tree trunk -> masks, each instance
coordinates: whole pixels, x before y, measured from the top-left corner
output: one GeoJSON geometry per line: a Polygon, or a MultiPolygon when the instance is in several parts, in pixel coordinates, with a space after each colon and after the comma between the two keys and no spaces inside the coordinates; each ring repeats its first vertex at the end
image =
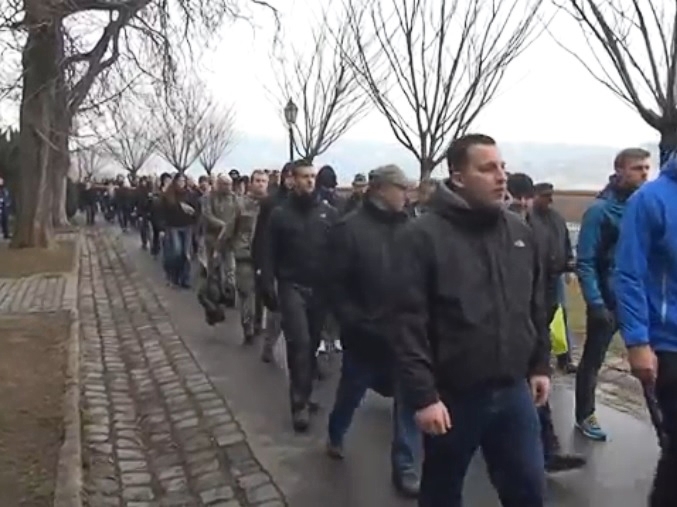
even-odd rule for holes
{"type": "Polygon", "coordinates": [[[25,26],[27,30],[27,39],[22,55],[23,79],[22,99],[20,109],[20,157],[21,167],[17,208],[17,220],[15,233],[11,245],[16,248],[35,247],[48,247],[53,244],[52,209],[52,193],[50,173],[53,161],[53,136],[55,125],[54,111],[55,107],[56,83],[58,76],[58,44],[57,40],[60,36],[59,20],[50,15],[48,2],[41,0],[25,0],[25,26]]]}
{"type": "Polygon", "coordinates": [[[660,165],[666,163],[670,156],[677,152],[677,126],[673,127],[668,127],[661,130],[660,133],[659,149],[660,165]]]}
{"type": "Polygon", "coordinates": [[[428,180],[431,176],[431,174],[434,169],[435,165],[432,159],[428,158],[424,158],[420,160],[420,181],[428,180]]]}
{"type": "MultiPolygon", "coordinates": [[[[54,194],[51,213],[54,227],[59,228],[70,226],[66,211],[66,202],[67,198],[66,181],[70,168],[69,138],[72,125],[71,116],[68,111],[66,82],[63,68],[59,67],[56,91],[56,98],[54,140],[54,160],[52,168],[52,189],[54,194]]],[[[58,61],[62,61],[64,57],[63,37],[59,23],[57,38],[56,50],[59,55],[58,61]]]]}

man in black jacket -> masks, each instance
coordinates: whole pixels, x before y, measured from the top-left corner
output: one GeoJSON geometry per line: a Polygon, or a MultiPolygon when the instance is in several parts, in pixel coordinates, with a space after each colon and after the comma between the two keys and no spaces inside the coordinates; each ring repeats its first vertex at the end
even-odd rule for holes
{"type": "MultiPolygon", "coordinates": [[[[534,196],[530,219],[533,224],[537,224],[547,233],[548,249],[550,256],[550,266],[546,279],[546,301],[550,306],[548,310],[551,322],[559,305],[558,290],[558,285],[566,272],[569,276],[575,270],[575,261],[568,228],[565,220],[552,206],[553,201],[554,187],[551,183],[544,182],[534,185],[534,196]]],[[[571,354],[568,352],[557,356],[558,367],[567,374],[576,373],[576,368],[572,361],[571,354]]]]}
{"type": "Polygon", "coordinates": [[[393,291],[395,332],[393,342],[398,374],[405,400],[416,412],[416,421],[424,434],[424,458],[419,505],[423,507],[461,507],[464,480],[470,461],[480,446],[503,507],[543,507],[545,484],[544,462],[536,406],[546,403],[550,390],[549,367],[550,342],[543,297],[542,266],[532,230],[519,216],[505,209],[506,176],[503,160],[493,138],[475,133],[454,140],[446,153],[451,179],[438,186],[429,203],[428,212],[406,226],[398,241],[398,288],[393,291]]]}
{"type": "MultiPolygon", "coordinates": [[[[560,248],[559,242],[552,241],[552,232],[547,224],[535,217],[533,206],[536,187],[530,177],[522,172],[509,175],[507,188],[513,200],[508,208],[523,218],[532,228],[544,268],[544,273],[550,274],[556,270],[553,266],[558,266],[558,255],[551,250],[560,248]]],[[[549,403],[546,403],[538,408],[546,471],[550,473],[566,471],[581,468],[586,464],[586,460],[580,455],[563,453],[553,424],[552,415],[549,403]]],[[[554,288],[547,285],[551,282],[551,277],[546,275],[544,280],[545,286],[545,294],[544,299],[548,324],[552,323],[558,305],[554,288]]]]}
{"type": "Polygon", "coordinates": [[[282,315],[282,328],[285,336],[290,383],[290,396],[293,424],[295,431],[302,432],[308,429],[310,421],[310,398],[316,370],[315,353],[319,344],[326,313],[326,305],[322,293],[328,245],[329,230],[336,220],[338,213],[335,208],[318,200],[314,192],[316,170],[306,161],[297,161],[290,167],[295,181],[291,195],[279,206],[272,210],[265,237],[266,243],[261,274],[262,291],[266,306],[275,311],[278,305],[282,315]]]}
{"type": "MultiPolygon", "coordinates": [[[[287,162],[279,175],[280,185],[271,189],[269,186],[269,195],[261,203],[256,227],[252,241],[252,252],[256,278],[257,301],[261,301],[264,296],[263,291],[261,275],[265,254],[265,248],[266,242],[265,237],[270,216],[273,210],[287,199],[293,185],[293,178],[291,174],[292,162],[287,162]]],[[[281,316],[279,311],[274,311],[269,308],[267,312],[265,330],[261,358],[263,362],[270,363],[274,360],[273,350],[281,333],[281,316]]],[[[261,319],[257,313],[257,322],[261,319]]]]}
{"type": "MultiPolygon", "coordinates": [[[[343,458],[343,441],[355,411],[369,388],[388,396],[393,391],[392,372],[393,366],[390,341],[392,335],[387,304],[393,287],[393,261],[395,236],[409,218],[404,210],[409,183],[403,171],[395,166],[385,166],[372,171],[369,190],[360,207],[354,212],[344,217],[332,231],[330,254],[327,268],[330,272],[328,287],[333,310],[339,322],[344,349],[341,376],[328,426],[329,439],[327,451],[330,457],[343,458]]],[[[399,399],[399,393],[395,392],[394,415],[394,433],[391,452],[392,478],[398,490],[408,497],[417,495],[419,488],[419,476],[421,437],[415,423],[413,411],[399,399]]]]}

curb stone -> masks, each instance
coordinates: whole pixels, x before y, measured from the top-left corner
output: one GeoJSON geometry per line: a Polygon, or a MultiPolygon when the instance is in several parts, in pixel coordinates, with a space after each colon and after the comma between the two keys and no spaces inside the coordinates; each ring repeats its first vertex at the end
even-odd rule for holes
{"type": "Polygon", "coordinates": [[[75,258],[73,269],[66,277],[66,283],[63,296],[63,305],[70,311],[71,322],[67,353],[67,367],[65,385],[64,408],[64,440],[59,453],[53,507],[82,507],[82,455],[81,432],[80,395],[80,323],[77,305],[80,262],[80,253],[83,236],[81,231],[76,238],[75,258]]]}

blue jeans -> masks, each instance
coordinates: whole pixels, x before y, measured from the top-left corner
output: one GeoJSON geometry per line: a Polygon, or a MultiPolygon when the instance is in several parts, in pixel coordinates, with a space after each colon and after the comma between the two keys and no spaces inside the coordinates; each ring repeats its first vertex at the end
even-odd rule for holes
{"type": "Polygon", "coordinates": [[[544,507],[545,483],[544,461],[538,417],[528,384],[525,380],[506,387],[480,388],[459,396],[441,398],[451,414],[452,428],[446,435],[436,436],[426,435],[424,441],[424,458],[419,507],[461,507],[463,484],[470,463],[478,448],[482,449],[491,481],[498,493],[503,507],[544,507]]]}
{"type": "Polygon", "coordinates": [[[191,239],[192,227],[168,227],[166,234],[166,248],[165,267],[169,281],[177,285],[186,286],[190,283],[190,264],[189,260],[191,245],[191,239]]]}
{"type": "MultiPolygon", "coordinates": [[[[368,389],[385,382],[389,382],[390,373],[386,365],[380,368],[361,362],[353,357],[349,351],[344,351],[341,374],[333,409],[330,415],[328,429],[330,444],[338,446],[342,445],[344,437],[352,421],[354,413],[364,397],[368,389]]],[[[413,410],[408,409],[400,400],[396,390],[394,398],[393,421],[393,437],[391,447],[391,461],[393,473],[399,476],[403,473],[412,473],[419,474],[422,444],[421,435],[415,423],[413,410]]]]}

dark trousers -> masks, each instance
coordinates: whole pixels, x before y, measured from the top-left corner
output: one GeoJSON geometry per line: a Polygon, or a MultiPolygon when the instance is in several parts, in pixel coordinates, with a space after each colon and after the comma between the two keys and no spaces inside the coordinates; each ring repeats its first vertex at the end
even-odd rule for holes
{"type": "Polygon", "coordinates": [[[139,217],[139,229],[142,246],[143,250],[147,248],[149,242],[150,228],[150,222],[149,217],[142,213],[139,217]]]}
{"type": "Polygon", "coordinates": [[[544,454],[544,458],[546,463],[557,451],[559,447],[558,439],[555,432],[550,405],[548,401],[544,406],[537,408],[541,431],[541,437],[544,454]]]}
{"type": "MultiPolygon", "coordinates": [[[[341,376],[337,390],[333,409],[330,415],[328,426],[329,440],[333,445],[340,446],[351,424],[355,410],[358,408],[368,389],[384,383],[392,384],[392,375],[388,364],[373,365],[353,357],[349,350],[343,353],[341,376]]],[[[399,391],[395,388],[393,414],[393,437],[391,447],[391,464],[393,473],[399,476],[408,472],[419,473],[422,447],[421,434],[416,425],[414,417],[415,412],[402,401],[399,391]]]]}
{"type": "Polygon", "coordinates": [[[452,428],[447,434],[439,436],[425,435],[424,440],[424,458],[419,507],[461,507],[463,485],[469,464],[478,448],[482,449],[491,481],[498,493],[503,507],[544,507],[545,477],[543,452],[541,443],[539,421],[528,384],[525,380],[503,388],[480,388],[461,396],[441,397],[452,417],[452,428]]]}
{"type": "Polygon", "coordinates": [[[150,251],[153,256],[157,256],[160,252],[161,248],[161,244],[160,237],[162,230],[159,224],[151,220],[152,238],[151,243],[151,247],[150,251]]]}
{"type": "Polygon", "coordinates": [[[117,209],[118,221],[120,226],[123,230],[127,230],[130,224],[131,212],[128,208],[123,206],[117,209]]]}
{"type": "Polygon", "coordinates": [[[319,345],[326,312],[325,304],[313,289],[288,282],[279,282],[278,287],[278,295],[282,317],[282,328],[286,343],[287,359],[290,381],[290,399],[292,413],[307,408],[312,393],[313,381],[316,374],[317,362],[315,353],[319,345]]]}
{"type": "Polygon", "coordinates": [[[575,398],[575,417],[577,422],[581,422],[594,413],[596,405],[595,400],[595,393],[598,375],[603,363],[611,341],[618,328],[603,319],[590,318],[589,314],[586,318],[586,339],[581,359],[579,363],[576,377],[575,398]]]}
{"type": "Polygon", "coordinates": [[[666,441],[659,460],[650,501],[650,507],[672,507],[677,506],[677,353],[658,353],[659,364],[658,369],[658,377],[655,389],[656,398],[662,414],[662,429],[666,437],[666,441]]]}
{"type": "Polygon", "coordinates": [[[85,210],[87,225],[93,225],[95,224],[96,212],[97,211],[95,203],[90,203],[85,205],[85,210]]]}
{"type": "Polygon", "coordinates": [[[10,237],[9,228],[9,214],[6,209],[0,209],[0,228],[2,231],[3,238],[7,239],[10,237]]]}

